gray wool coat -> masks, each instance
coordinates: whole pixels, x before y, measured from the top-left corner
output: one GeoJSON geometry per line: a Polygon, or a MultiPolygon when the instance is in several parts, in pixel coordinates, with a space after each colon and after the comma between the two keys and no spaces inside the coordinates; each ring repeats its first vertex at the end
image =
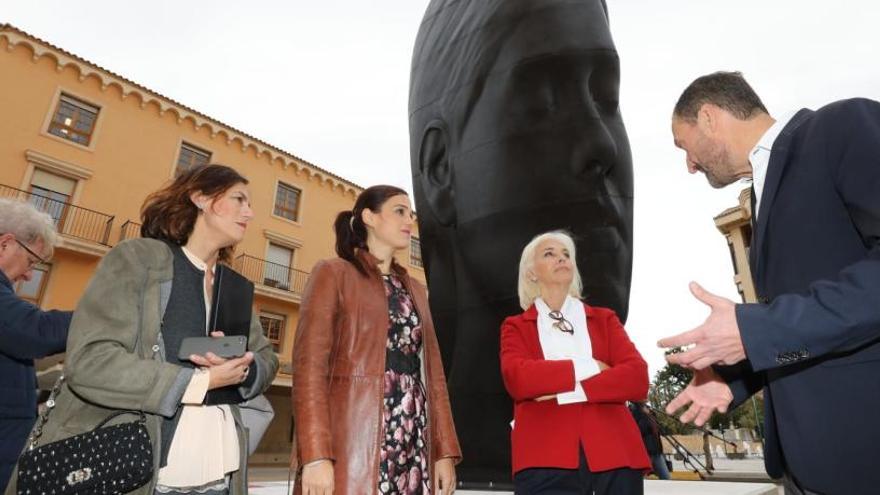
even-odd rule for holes
{"type": "MultiPolygon", "coordinates": [[[[161,335],[162,312],[167,302],[173,276],[173,255],[166,243],[152,239],[133,239],[119,244],[104,257],[77,306],[70,328],[64,371],[65,379],[38,443],[42,445],[92,430],[104,419],[117,409],[142,411],[147,414],[147,427],[153,444],[154,474],[151,482],[131,493],[139,495],[153,494],[158,472],[162,418],[174,416],[194,370],[166,362],[161,335]]],[[[246,399],[257,396],[269,387],[278,369],[278,360],[255,315],[251,321],[248,347],[255,355],[253,366],[257,374],[255,383],[242,393],[246,399]]],[[[247,431],[242,426],[238,406],[231,406],[236,421],[241,449],[240,469],[231,476],[230,495],[247,494],[247,431]]],[[[16,470],[6,490],[7,495],[16,494],[16,470]]],[[[110,424],[135,420],[132,414],[113,419],[110,424]]]]}

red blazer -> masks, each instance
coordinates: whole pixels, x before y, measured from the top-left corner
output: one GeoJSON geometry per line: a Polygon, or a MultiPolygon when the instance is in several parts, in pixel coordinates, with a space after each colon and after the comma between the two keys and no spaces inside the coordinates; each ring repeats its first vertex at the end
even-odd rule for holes
{"type": "Polygon", "coordinates": [[[624,401],[638,401],[646,399],[649,383],[646,363],[630,340],[615,313],[611,309],[585,306],[593,358],[608,364],[609,368],[581,382],[588,402],[560,405],[555,400],[535,401],[540,396],[570,391],[574,388],[574,366],[571,360],[549,361],[544,359],[537,331],[537,311],[534,305],[520,315],[507,318],[502,325],[500,358],[503,381],[514,402],[514,425],[511,435],[513,473],[531,467],[552,467],[577,469],[579,461],[578,445],[582,443],[590,471],[596,472],[619,468],[647,469],[651,465],[638,428],[624,401]]]}

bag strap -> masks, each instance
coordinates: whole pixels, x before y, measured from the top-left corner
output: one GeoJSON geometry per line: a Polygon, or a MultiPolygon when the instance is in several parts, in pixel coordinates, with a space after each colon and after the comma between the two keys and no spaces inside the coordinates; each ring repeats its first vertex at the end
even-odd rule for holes
{"type": "Polygon", "coordinates": [[[100,429],[105,426],[108,422],[117,417],[122,415],[131,414],[139,416],[138,422],[144,424],[146,423],[146,415],[142,411],[128,410],[120,410],[113,413],[106,418],[93,429],[94,430],[100,429]]]}
{"type": "Polygon", "coordinates": [[[49,397],[45,404],[46,408],[40,415],[35,426],[30,435],[27,441],[27,450],[32,451],[37,445],[37,441],[42,434],[43,428],[48,421],[48,417],[51,411],[55,406],[56,402],[56,398],[62,386],[64,379],[64,375],[62,374],[55,383],[52,389],[49,397]]]}
{"type": "MultiPolygon", "coordinates": [[[[56,405],[56,399],[62,387],[65,378],[63,374],[58,378],[55,384],[46,403],[46,409],[41,413],[36,425],[32,431],[27,441],[27,451],[33,451],[37,446],[37,442],[43,433],[43,429],[48,420],[51,411],[56,405]]],[[[139,416],[138,422],[142,424],[146,424],[146,416],[143,411],[127,410],[120,410],[111,414],[98,424],[93,430],[100,429],[113,419],[121,415],[132,414],[139,416]]]]}

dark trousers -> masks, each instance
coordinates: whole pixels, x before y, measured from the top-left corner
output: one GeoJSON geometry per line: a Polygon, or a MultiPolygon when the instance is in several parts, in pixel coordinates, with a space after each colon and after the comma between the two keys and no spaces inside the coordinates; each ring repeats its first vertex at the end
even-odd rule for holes
{"type": "Polygon", "coordinates": [[[541,468],[533,468],[521,470],[514,475],[515,495],[643,495],[644,491],[642,471],[628,468],[622,468],[594,473],[589,470],[583,450],[580,449],[579,469],[541,468]]]}
{"type": "Polygon", "coordinates": [[[0,494],[4,491],[10,480],[12,472],[15,466],[16,462],[14,461],[10,462],[8,461],[0,461],[0,494]]]}
{"type": "Polygon", "coordinates": [[[4,491],[8,483],[13,470],[20,454],[24,447],[31,429],[34,423],[34,419],[1,418],[0,421],[0,494],[4,491]]]}

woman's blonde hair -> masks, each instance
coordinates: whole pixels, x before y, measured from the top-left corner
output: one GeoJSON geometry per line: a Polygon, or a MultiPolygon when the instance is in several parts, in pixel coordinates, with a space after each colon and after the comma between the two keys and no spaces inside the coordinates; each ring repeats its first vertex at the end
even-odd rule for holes
{"type": "Polygon", "coordinates": [[[551,239],[558,241],[569,251],[573,268],[573,278],[568,294],[576,298],[580,298],[583,289],[582,280],[577,267],[575,245],[571,236],[566,231],[559,230],[543,233],[533,238],[523,249],[519,265],[518,292],[521,308],[526,311],[540,295],[540,288],[537,282],[530,279],[529,273],[534,266],[535,252],[539,244],[546,240],[551,239]]]}

